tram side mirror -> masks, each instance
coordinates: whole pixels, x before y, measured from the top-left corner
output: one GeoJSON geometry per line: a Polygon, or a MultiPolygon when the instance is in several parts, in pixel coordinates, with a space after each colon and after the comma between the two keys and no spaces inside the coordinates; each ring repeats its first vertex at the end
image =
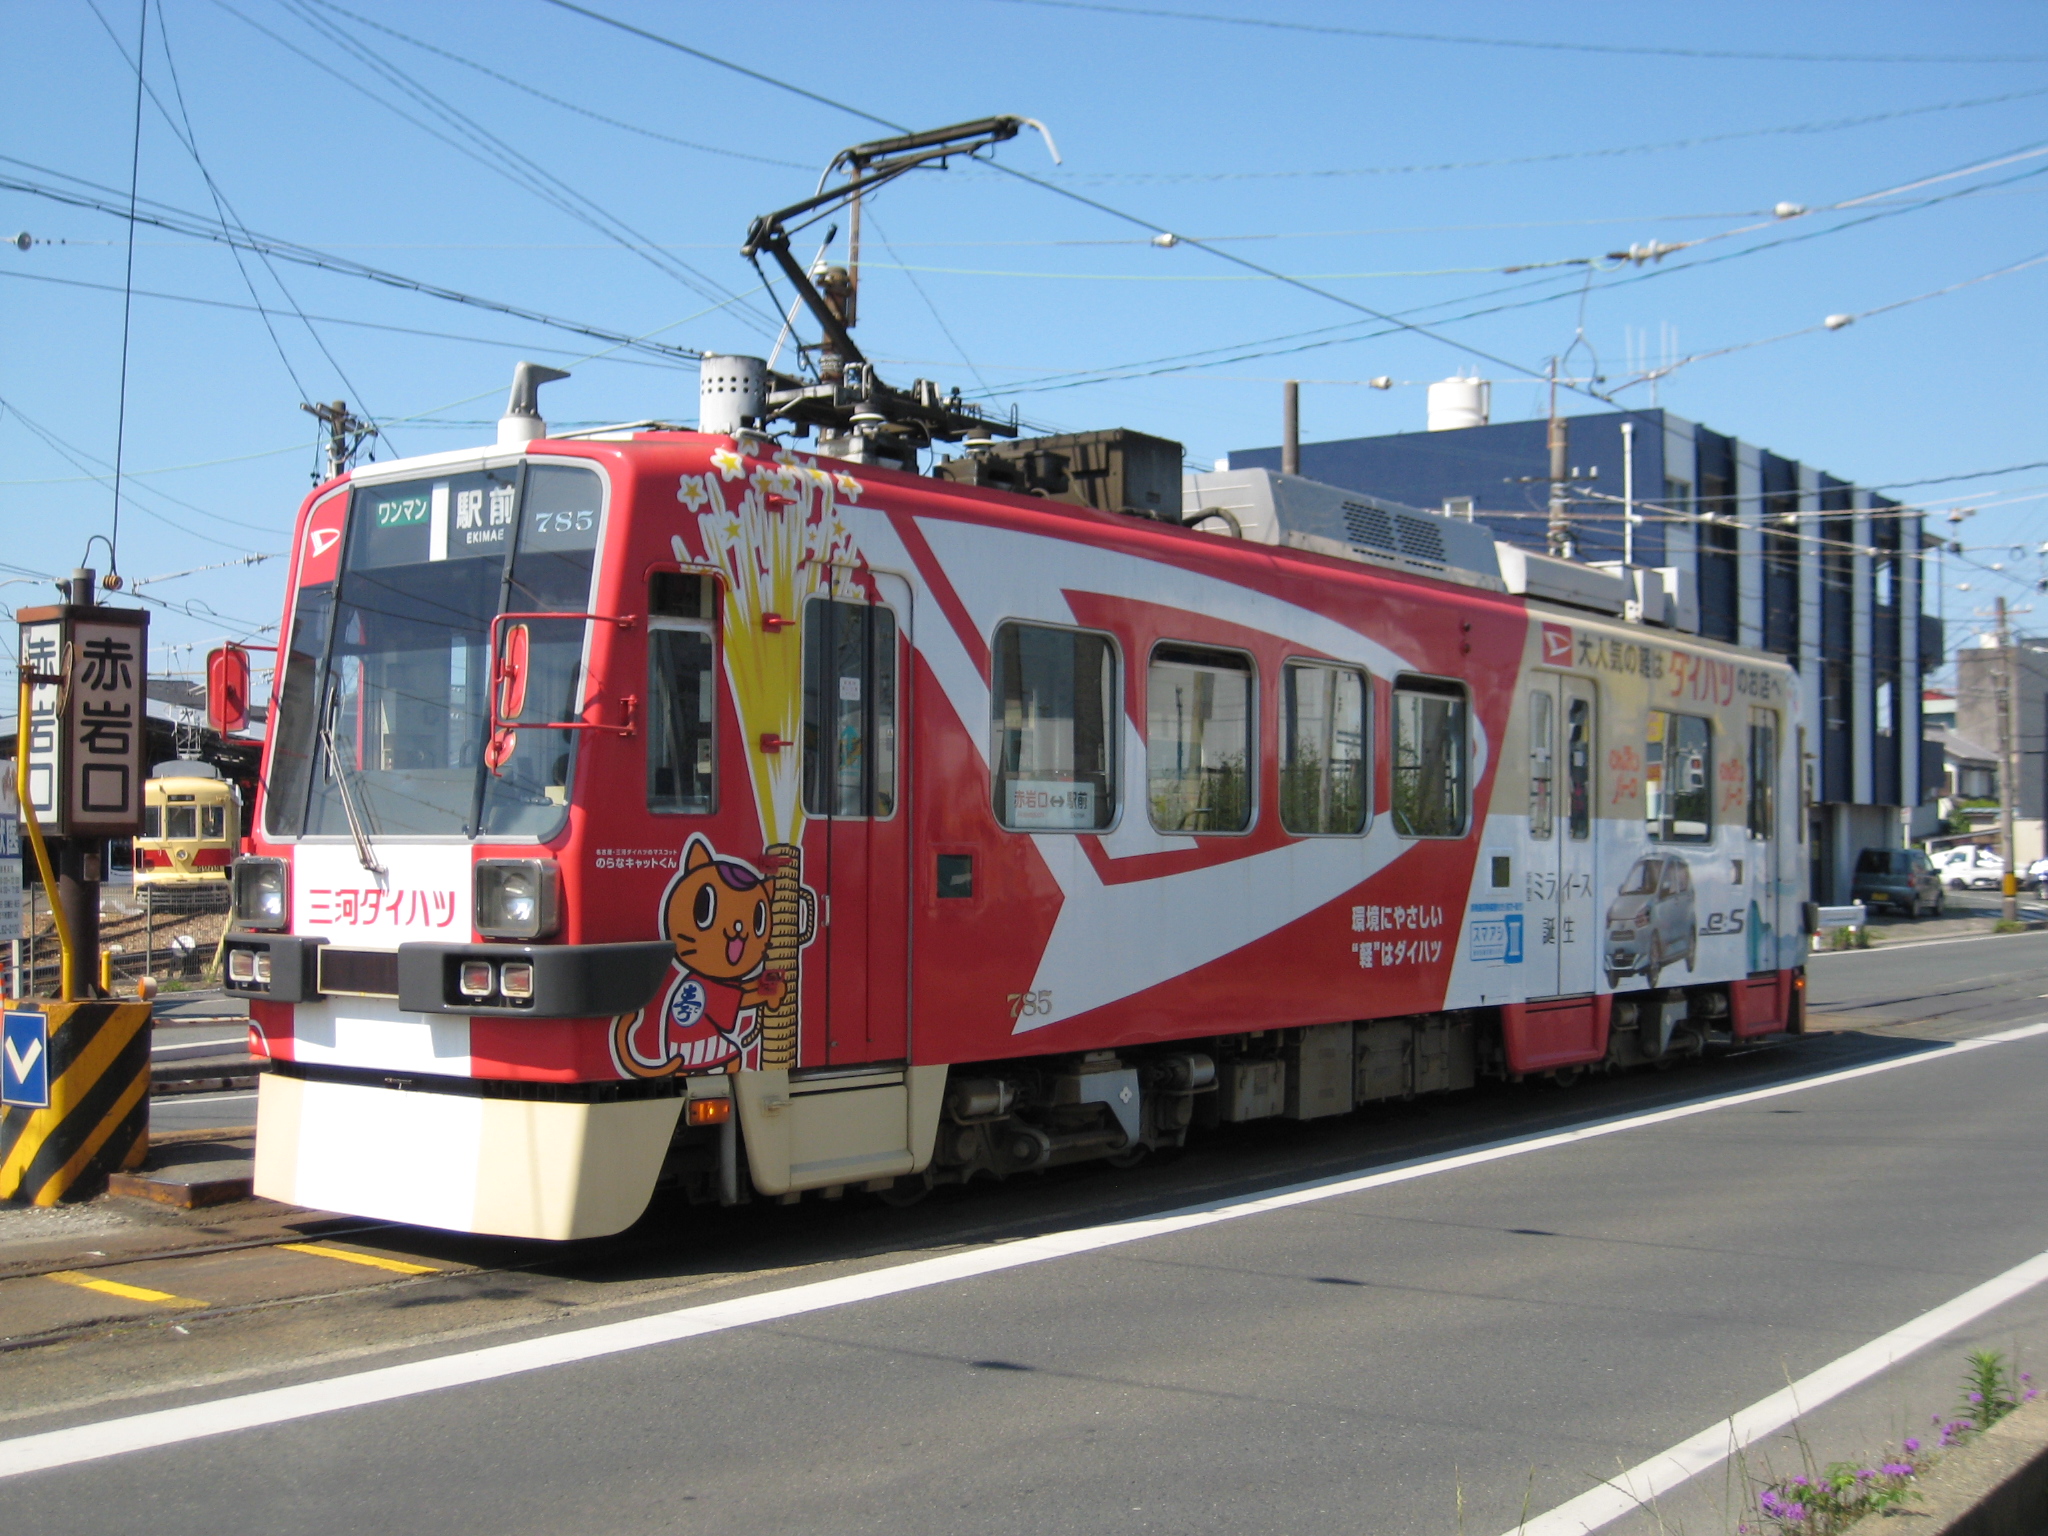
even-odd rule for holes
{"type": "Polygon", "coordinates": [[[501,723],[510,724],[523,712],[527,697],[530,630],[526,623],[516,623],[506,629],[500,652],[494,661],[493,687],[497,698],[497,715],[501,723]]]}
{"type": "Polygon", "coordinates": [[[248,650],[236,645],[227,645],[213,649],[208,655],[206,701],[208,726],[224,736],[242,732],[248,725],[251,664],[248,650]]]}
{"type": "Polygon", "coordinates": [[[494,704],[491,737],[486,750],[486,764],[494,775],[500,774],[506,761],[510,759],[516,743],[516,722],[526,703],[529,676],[530,630],[524,622],[508,626],[492,662],[491,695],[494,704]]]}

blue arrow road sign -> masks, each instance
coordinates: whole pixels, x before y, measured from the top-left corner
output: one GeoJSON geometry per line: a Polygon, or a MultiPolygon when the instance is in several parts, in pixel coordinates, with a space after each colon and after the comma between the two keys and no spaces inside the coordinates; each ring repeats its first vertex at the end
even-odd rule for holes
{"type": "Polygon", "coordinates": [[[8,1012],[4,1016],[4,1031],[0,1031],[0,1104],[44,1109],[49,1104],[48,1040],[47,1017],[39,1012],[8,1012]]]}

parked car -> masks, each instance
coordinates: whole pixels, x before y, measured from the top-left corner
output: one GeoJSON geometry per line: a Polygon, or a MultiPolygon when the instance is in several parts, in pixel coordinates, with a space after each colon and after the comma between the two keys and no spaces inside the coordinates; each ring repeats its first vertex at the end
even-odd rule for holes
{"type": "Polygon", "coordinates": [[[1928,855],[1919,850],[1870,848],[1860,852],[1852,883],[1850,901],[1904,911],[1916,920],[1926,910],[1941,915],[1945,900],[1941,879],[1928,855]]]}
{"type": "Polygon", "coordinates": [[[1936,871],[1950,889],[1998,889],[2002,884],[2005,868],[2004,860],[1989,848],[1972,845],[1947,849],[1935,858],[1936,871]]]}
{"type": "Polygon", "coordinates": [[[1682,856],[1653,853],[1639,858],[1629,871],[1606,917],[1607,946],[1606,969],[1610,991],[1626,976],[1640,974],[1653,989],[1664,966],[1683,957],[1688,971],[1692,971],[1697,955],[1697,922],[1690,870],[1682,856]]]}
{"type": "Polygon", "coordinates": [[[2033,885],[2042,897],[2048,897],[2048,857],[2034,861],[2028,868],[2024,883],[2033,885]]]}

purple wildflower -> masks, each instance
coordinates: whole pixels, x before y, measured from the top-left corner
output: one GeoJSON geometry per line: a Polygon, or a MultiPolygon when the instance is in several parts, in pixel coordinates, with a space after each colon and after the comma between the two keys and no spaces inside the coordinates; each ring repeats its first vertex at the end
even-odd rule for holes
{"type": "Polygon", "coordinates": [[[1915,1469],[1911,1464],[1900,1462],[1889,1462],[1882,1466],[1881,1471],[1885,1476],[1898,1478],[1911,1477],[1915,1475],[1915,1469]]]}
{"type": "Polygon", "coordinates": [[[1909,1438],[1904,1441],[1903,1448],[1907,1453],[1916,1453],[1920,1450],[1921,1442],[1916,1438],[1909,1438]]]}
{"type": "Polygon", "coordinates": [[[1974,1404],[1981,1404],[1984,1400],[1983,1394],[1977,1392],[1973,1392],[1968,1395],[1968,1401],[1974,1404]]]}

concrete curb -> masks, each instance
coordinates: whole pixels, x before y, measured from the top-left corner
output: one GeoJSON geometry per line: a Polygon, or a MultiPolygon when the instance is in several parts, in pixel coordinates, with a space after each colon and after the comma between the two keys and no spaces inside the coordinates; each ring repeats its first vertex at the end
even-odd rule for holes
{"type": "Polygon", "coordinates": [[[1850,1536],[2038,1536],[2048,1528],[2048,1397],[2023,1406],[1968,1443],[1943,1453],[1938,1463],[1919,1481],[1920,1499],[1883,1514],[1866,1517],[1849,1528],[1850,1536]]]}

